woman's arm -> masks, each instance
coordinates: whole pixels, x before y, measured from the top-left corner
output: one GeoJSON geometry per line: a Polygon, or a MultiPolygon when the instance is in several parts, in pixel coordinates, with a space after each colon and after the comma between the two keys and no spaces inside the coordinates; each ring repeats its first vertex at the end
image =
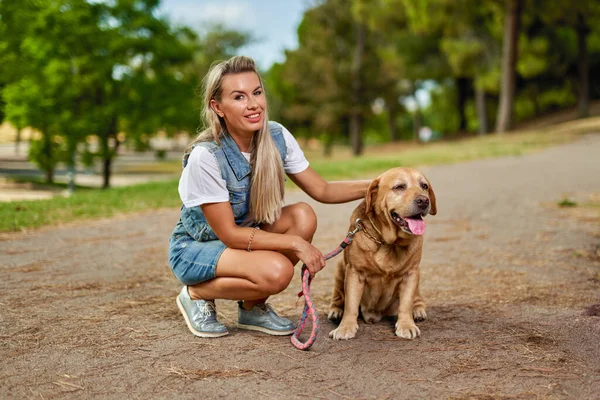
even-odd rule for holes
{"type": "Polygon", "coordinates": [[[247,227],[241,227],[236,224],[230,203],[226,202],[220,202],[216,203],[207,203],[200,206],[207,221],[219,239],[228,247],[234,249],[248,250],[249,241],[253,231],[254,233],[250,250],[292,251],[308,268],[312,275],[325,266],[325,261],[322,254],[317,248],[301,237],[297,235],[272,233],[262,230],[255,231],[255,228],[247,227]]]}
{"type": "MultiPolygon", "coordinates": [[[[229,248],[247,250],[248,243],[250,235],[254,228],[248,227],[241,227],[236,224],[231,206],[228,202],[221,202],[217,203],[208,203],[201,205],[202,211],[210,226],[221,241],[229,248]]],[[[264,235],[255,234],[252,244],[252,250],[256,250],[260,249],[278,251],[293,250],[298,246],[298,242],[303,240],[301,237],[292,235],[282,235],[263,231],[264,235]]]]}
{"type": "Polygon", "coordinates": [[[320,202],[332,204],[335,203],[343,203],[363,198],[371,182],[370,180],[342,181],[327,182],[309,166],[308,168],[301,172],[296,174],[289,174],[290,179],[312,198],[320,202]]]}

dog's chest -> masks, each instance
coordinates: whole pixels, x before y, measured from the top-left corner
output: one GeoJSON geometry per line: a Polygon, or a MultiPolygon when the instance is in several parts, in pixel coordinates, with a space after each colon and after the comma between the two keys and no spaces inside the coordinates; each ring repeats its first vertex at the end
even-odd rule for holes
{"type": "Polygon", "coordinates": [[[411,265],[411,259],[414,255],[414,252],[405,247],[393,246],[381,246],[372,256],[372,272],[378,271],[382,275],[388,278],[398,277],[404,274],[411,265]]]}

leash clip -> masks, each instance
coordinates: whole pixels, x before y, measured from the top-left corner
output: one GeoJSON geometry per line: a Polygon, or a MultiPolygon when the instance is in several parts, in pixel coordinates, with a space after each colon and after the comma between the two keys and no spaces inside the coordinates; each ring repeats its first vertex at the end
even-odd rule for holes
{"type": "Polygon", "coordinates": [[[362,221],[359,219],[361,218],[357,218],[354,224],[355,227],[356,228],[348,233],[348,237],[353,237],[362,227],[362,221]]]}

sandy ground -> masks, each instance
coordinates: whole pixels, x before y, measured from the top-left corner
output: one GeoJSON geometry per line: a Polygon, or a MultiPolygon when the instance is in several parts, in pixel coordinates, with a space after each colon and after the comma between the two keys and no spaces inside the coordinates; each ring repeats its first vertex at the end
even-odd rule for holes
{"type": "MultiPolygon", "coordinates": [[[[354,399],[421,398],[464,399],[600,399],[600,188],[600,135],[587,135],[577,142],[524,157],[510,157],[422,169],[432,182],[438,198],[438,216],[429,216],[422,267],[421,291],[429,305],[429,319],[419,324],[423,336],[413,341],[401,340],[393,335],[393,320],[370,325],[361,322],[356,340],[335,342],[326,335],[335,325],[325,320],[335,259],[313,281],[312,290],[323,324],[318,340],[308,352],[295,349],[287,338],[237,330],[235,302],[217,301],[221,320],[230,328],[230,335],[217,339],[201,339],[190,335],[174,302],[180,287],[167,266],[167,245],[170,232],[178,218],[178,209],[161,210],[0,236],[0,334],[0,398],[169,398],[354,399]],[[579,206],[562,209],[556,204],[567,197],[579,206]]],[[[320,205],[300,193],[289,193],[288,202],[307,201],[315,207],[320,223],[314,242],[324,252],[332,251],[345,236],[354,204],[320,205]]],[[[303,306],[295,297],[301,285],[298,272],[290,287],[271,301],[284,315],[298,320],[303,306]]]]}

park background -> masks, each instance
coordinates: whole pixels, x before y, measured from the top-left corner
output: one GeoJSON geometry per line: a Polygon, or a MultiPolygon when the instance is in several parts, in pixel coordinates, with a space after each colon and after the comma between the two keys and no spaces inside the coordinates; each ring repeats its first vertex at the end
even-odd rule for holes
{"type": "MultiPolygon", "coordinates": [[[[0,398],[191,398],[379,399],[412,398],[459,399],[597,399],[600,391],[600,112],[600,17],[598,1],[534,0],[251,0],[104,0],[0,0],[0,325],[0,398]],[[413,166],[425,173],[435,190],[439,214],[428,217],[421,271],[421,292],[428,304],[428,320],[418,323],[422,336],[409,342],[394,336],[394,320],[360,324],[356,339],[334,342],[326,334],[336,326],[325,318],[337,258],[331,259],[310,285],[321,319],[321,331],[310,351],[298,351],[287,339],[238,330],[236,302],[217,299],[219,317],[231,334],[211,341],[191,336],[174,302],[181,288],[167,265],[168,238],[181,213],[177,185],[183,149],[200,128],[197,87],[212,61],[246,53],[256,58],[262,70],[272,118],[286,125],[299,141],[313,168],[328,179],[374,178],[389,167],[413,166]],[[279,29],[276,43],[285,43],[286,51],[274,47],[272,29],[279,29]]],[[[320,221],[313,243],[325,253],[335,248],[347,233],[355,203],[322,205],[289,185],[285,202],[308,202],[320,221]]],[[[288,289],[269,300],[281,314],[298,321],[302,308],[298,268],[288,289]]]]}
{"type": "MultiPolygon", "coordinates": [[[[571,135],[595,130],[593,118],[553,136],[551,127],[563,122],[599,114],[600,76],[591,72],[600,70],[600,6],[597,1],[533,0],[486,1],[464,0],[346,0],[276,2],[222,3],[195,3],[207,16],[194,25],[194,2],[142,0],[86,1],[29,1],[0,3],[0,121],[2,189],[5,201],[83,192],[90,197],[89,186],[107,188],[162,178],[164,182],[153,187],[138,208],[176,205],[177,196],[163,196],[175,188],[182,150],[200,128],[198,86],[212,62],[247,52],[262,65],[271,118],[284,124],[300,141],[315,169],[329,179],[371,177],[392,166],[441,163],[506,154],[517,154],[569,139],[571,135]],[[251,19],[268,26],[285,13],[286,3],[298,22],[295,48],[272,50],[255,50],[273,40],[262,33],[243,30],[243,14],[258,9],[251,19]],[[423,147],[424,141],[449,143],[441,155],[434,147],[423,147]],[[517,128],[530,136],[502,135],[517,128]],[[127,174],[129,179],[114,178],[115,174],[127,174]]],[[[38,207],[80,207],[76,198],[30,207],[2,208],[3,231],[48,223],[50,217],[38,207]]],[[[118,201],[101,208],[109,215],[133,207],[118,201]]],[[[104,192],[93,203],[112,197],[104,192]]],[[[59,217],[68,221],[70,210],[59,217]]],[[[79,218],[91,211],[78,210],[79,218]]]]}

